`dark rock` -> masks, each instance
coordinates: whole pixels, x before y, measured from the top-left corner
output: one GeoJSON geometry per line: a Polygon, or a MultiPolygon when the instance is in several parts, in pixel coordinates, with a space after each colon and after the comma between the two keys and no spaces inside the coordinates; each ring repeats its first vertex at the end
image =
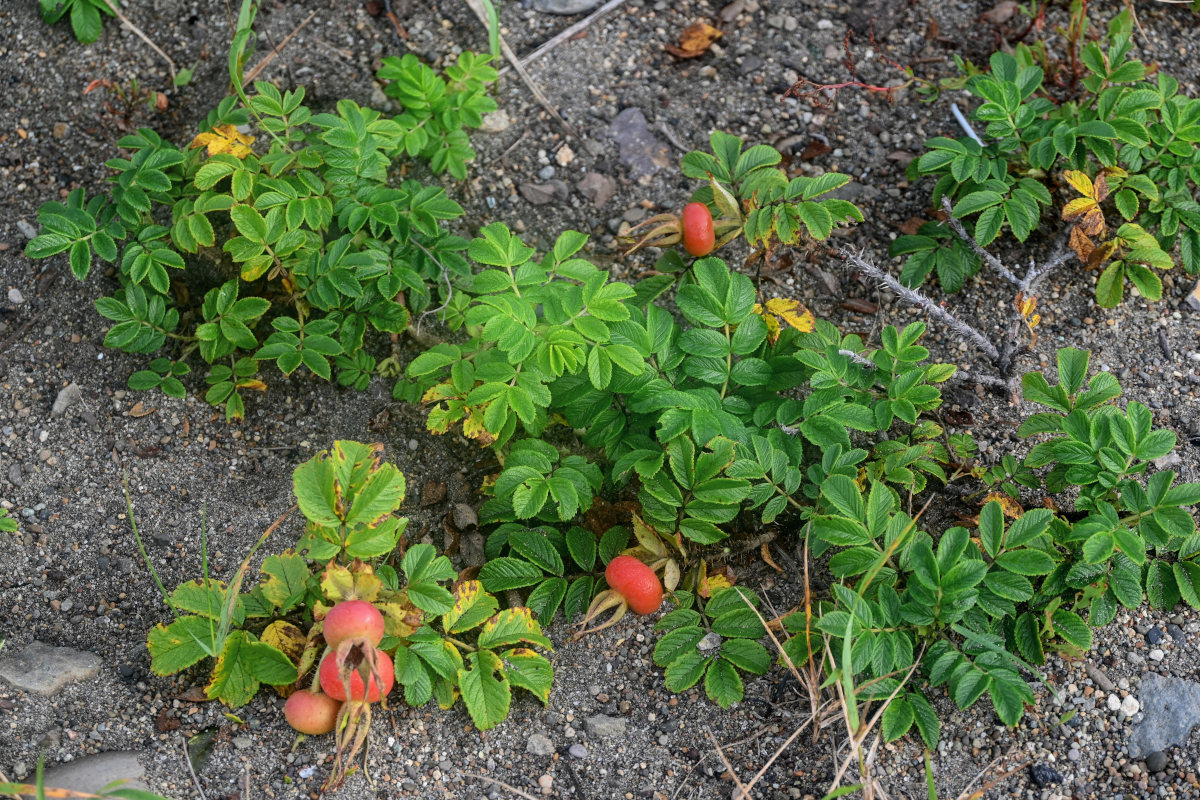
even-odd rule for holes
{"type": "Polygon", "coordinates": [[[847,20],[853,29],[861,34],[872,33],[876,40],[881,41],[896,27],[911,4],[905,0],[868,0],[860,4],[849,13],[847,20]]]}
{"type": "Polygon", "coordinates": [[[1157,645],[1161,643],[1164,637],[1164,633],[1159,627],[1153,627],[1146,633],[1145,638],[1150,645],[1157,645]]]}
{"type": "Polygon", "coordinates": [[[1146,756],[1145,762],[1148,770],[1152,773],[1160,773],[1166,768],[1168,761],[1167,755],[1162,751],[1155,751],[1146,756]]]}
{"type": "Polygon", "coordinates": [[[588,172],[581,180],[576,183],[576,189],[586,198],[591,201],[597,209],[609,202],[616,190],[616,185],[612,178],[596,172],[588,172]]]}
{"type": "Polygon", "coordinates": [[[1044,764],[1034,764],[1029,769],[1030,777],[1034,784],[1039,788],[1044,788],[1049,785],[1062,783],[1063,779],[1061,775],[1052,768],[1044,764]]]}
{"type": "Polygon", "coordinates": [[[650,128],[645,116],[639,108],[631,107],[623,110],[615,117],[607,130],[608,136],[618,144],[620,152],[620,161],[629,171],[630,178],[637,180],[648,178],[661,168],[671,166],[672,160],[668,146],[654,135],[650,128]]]}
{"type": "Polygon", "coordinates": [[[1163,677],[1153,673],[1145,673],[1139,693],[1142,706],[1143,720],[1134,727],[1128,742],[1129,755],[1133,758],[1139,758],[1172,745],[1185,743],[1193,727],[1200,723],[1200,683],[1175,677],[1163,677]]]}
{"type": "Polygon", "coordinates": [[[747,75],[758,71],[765,65],[765,61],[761,58],[755,55],[747,55],[744,59],[740,67],[740,74],[747,75]]]}
{"type": "Polygon", "coordinates": [[[532,205],[545,205],[557,199],[561,201],[567,199],[569,192],[567,185],[562,180],[553,180],[540,184],[528,182],[519,185],[518,189],[523,198],[532,205]]]}
{"type": "Polygon", "coordinates": [[[1178,625],[1173,623],[1167,625],[1166,630],[1167,634],[1171,636],[1176,642],[1182,642],[1184,639],[1184,630],[1178,625]]]}
{"type": "Polygon", "coordinates": [[[533,0],[532,5],[535,10],[558,15],[571,15],[589,12],[599,5],[602,0],[533,0]]]}

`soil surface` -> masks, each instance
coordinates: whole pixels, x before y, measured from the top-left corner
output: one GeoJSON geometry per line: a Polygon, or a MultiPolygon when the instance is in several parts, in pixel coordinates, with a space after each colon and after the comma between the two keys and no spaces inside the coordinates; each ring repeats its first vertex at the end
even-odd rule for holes
{"type": "MultiPolygon", "coordinates": [[[[50,766],[106,751],[136,752],[153,790],[178,797],[295,797],[316,796],[333,754],[330,736],[294,742],[269,691],[236,712],[185,698],[205,677],[199,670],[162,680],[149,674],[145,633],[169,616],[134,541],[122,486],[124,476],[149,557],[167,587],[200,575],[202,519],[207,521],[209,565],[216,577],[230,576],[251,544],[291,502],[291,470],[336,438],[379,441],[408,478],[410,531],[442,546],[445,517],[458,502],[476,506],[491,459],[459,437],[427,435],[421,410],[391,402],[391,385],[378,378],[362,393],[304,378],[272,379],[269,392],[251,401],[244,424],[230,426],[202,400],[202,381],[194,374],[186,401],[125,390],[127,376],[145,362],[101,346],[106,325],[91,303],[115,285],[100,267],[84,283],[71,279],[64,257],[36,263],[21,255],[39,205],[78,186],[99,191],[124,128],[147,126],[182,144],[227,90],[225,59],[232,28],[223,2],[157,0],[126,5],[127,15],[181,66],[196,67],[191,84],[172,90],[164,61],[113,19],[90,47],[75,42],[67,25],[45,26],[32,2],[3,4],[0,34],[0,296],[0,500],[21,522],[17,534],[0,534],[0,657],[20,652],[35,640],[98,655],[98,674],[43,696],[0,684],[0,770],[7,778],[31,778],[40,752],[50,766]],[[124,107],[108,93],[82,91],[100,77],[166,92],[166,111],[124,107]],[[182,748],[197,733],[212,740],[193,782],[182,748]],[[64,414],[50,411],[61,391],[72,382],[82,391],[64,414]],[[420,504],[426,482],[449,487],[443,502],[420,504]]],[[[471,138],[479,154],[466,183],[445,185],[467,209],[460,233],[503,220],[542,250],[566,227],[592,233],[591,258],[629,280],[651,264],[653,253],[621,257],[614,234],[657,210],[679,208],[693,189],[673,165],[685,150],[704,147],[713,128],[777,145],[799,172],[842,170],[857,178],[844,195],[862,206],[867,221],[838,239],[892,270],[886,244],[915,218],[928,218],[929,185],[907,183],[904,168],[929,136],[959,135],[949,107],[966,96],[950,91],[928,104],[903,88],[890,98],[849,90],[821,103],[780,96],[798,77],[829,83],[849,80],[842,40],[862,9],[818,0],[628,1],[526,67],[562,116],[556,123],[510,70],[493,93],[504,113],[471,138]],[[706,55],[681,61],[663,50],[697,19],[716,23],[725,34],[706,55]],[[655,141],[648,163],[628,164],[616,141],[630,123],[639,111],[655,141]]],[[[746,701],[723,713],[696,691],[674,697],[651,662],[653,618],[632,620],[575,644],[563,624],[551,627],[556,677],[548,708],[520,695],[507,722],[484,735],[475,731],[463,709],[393,707],[377,713],[368,763],[373,786],[356,773],[336,797],[516,797],[493,778],[531,795],[579,798],[736,798],[730,767],[747,782],[810,716],[807,696],[781,668],[747,684],[746,701]]],[[[930,766],[939,798],[995,784],[986,797],[1196,797],[1200,735],[1146,759],[1130,757],[1126,737],[1143,716],[1133,701],[1145,671],[1200,678],[1200,616],[1182,606],[1172,612],[1121,612],[1083,661],[1048,660],[1037,707],[1013,731],[980,706],[960,713],[937,691],[944,735],[930,766]]],[[[1176,468],[1187,481],[1200,478],[1200,316],[1182,301],[1193,283],[1177,269],[1158,304],[1132,299],[1113,311],[1093,305],[1094,276],[1068,264],[1043,284],[1040,336],[1023,369],[1052,364],[1057,346],[1090,348],[1093,369],[1109,369],[1180,438],[1176,468]]],[[[487,33],[464,2],[394,2],[405,36],[354,0],[265,0],[257,27],[261,57],[316,11],[260,76],[285,88],[305,85],[313,107],[329,107],[340,97],[389,108],[372,75],[380,57],[409,51],[438,64],[463,49],[486,50],[487,33]]],[[[953,54],[980,63],[1024,26],[1019,19],[998,26],[981,17],[994,3],[913,1],[900,7],[885,38],[854,34],[849,44],[864,82],[897,85],[904,77],[880,55],[934,80],[953,74],[953,54]]],[[[801,299],[819,316],[876,340],[880,326],[915,320],[917,312],[853,275],[825,252],[787,259],[761,275],[764,293],[801,299]],[[877,305],[870,314],[842,307],[851,298],[877,305]]],[[[791,739],[752,790],[761,798],[821,797],[844,759],[845,730],[838,724],[791,739]]],[[[1196,92],[1198,20],[1185,6],[1138,2],[1140,52],[1196,92]]],[[[959,430],[975,434],[987,464],[1022,448],[1015,427],[1031,409],[966,380],[947,394],[959,430]]],[[[780,576],[749,554],[731,565],[780,612],[795,604],[801,578],[794,531],[783,525],[774,545],[780,576]]],[[[873,773],[890,798],[928,797],[921,745],[909,737],[875,752],[873,773]]],[[[1013,297],[986,271],[946,302],[996,340],[1004,335],[1013,297]]],[[[503,34],[515,53],[526,54],[580,17],[550,16],[516,1],[500,3],[503,34]]],[[[934,356],[985,374],[990,368],[977,352],[930,325],[934,356]]],[[[1047,257],[1055,240],[1036,236],[1027,245],[998,253],[1014,266],[1047,257]]],[[[274,535],[275,550],[291,545],[301,526],[294,515],[274,535]]],[[[1095,23],[1102,25],[1122,4],[1092,3],[1095,23]]],[[[947,515],[972,509],[948,494],[938,501],[947,515]]]]}

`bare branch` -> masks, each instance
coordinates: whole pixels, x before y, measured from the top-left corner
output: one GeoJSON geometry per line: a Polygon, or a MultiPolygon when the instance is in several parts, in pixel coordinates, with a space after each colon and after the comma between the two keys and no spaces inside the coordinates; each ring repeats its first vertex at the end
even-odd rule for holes
{"type": "Polygon", "coordinates": [[[1020,286],[1020,281],[1011,271],[1006,268],[998,258],[983,248],[973,236],[967,232],[961,221],[953,215],[952,206],[948,197],[942,196],[942,206],[948,217],[947,222],[957,237],[966,244],[986,263],[1012,284],[1020,286]]]}
{"type": "Polygon", "coordinates": [[[905,286],[892,276],[877,266],[868,262],[859,254],[845,248],[839,248],[839,253],[853,266],[861,272],[882,283],[903,299],[920,307],[931,318],[945,325],[963,338],[969,340],[994,362],[1001,362],[1001,356],[995,345],[976,329],[958,319],[943,307],[924,295],[905,286]]]}

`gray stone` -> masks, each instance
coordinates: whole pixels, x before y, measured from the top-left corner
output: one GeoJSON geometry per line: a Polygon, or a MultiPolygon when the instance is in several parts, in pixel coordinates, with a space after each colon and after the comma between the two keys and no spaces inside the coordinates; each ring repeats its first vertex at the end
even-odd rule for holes
{"type": "Polygon", "coordinates": [[[59,391],[52,406],[51,413],[51,417],[58,417],[63,415],[71,405],[75,404],[82,397],[82,391],[80,386],[73,381],[59,391]]]}
{"type": "Polygon", "coordinates": [[[506,110],[501,109],[483,115],[482,122],[479,131],[483,133],[497,133],[502,132],[510,127],[512,123],[511,119],[506,110]]]}
{"type": "Polygon", "coordinates": [[[1116,691],[1116,687],[1103,671],[1098,667],[1089,663],[1085,665],[1085,670],[1087,674],[1100,689],[1110,694],[1116,691]]]}
{"type": "Polygon", "coordinates": [[[20,652],[0,660],[0,678],[15,688],[44,696],[52,696],[70,684],[89,680],[98,674],[102,661],[97,655],[88,652],[65,647],[56,647],[35,640],[20,652]]]}
{"type": "Polygon", "coordinates": [[[1168,761],[1168,756],[1162,751],[1156,751],[1149,754],[1146,758],[1147,769],[1152,773],[1160,773],[1166,768],[1168,761]]]}
{"type": "Polygon", "coordinates": [[[555,179],[541,184],[527,182],[519,185],[518,189],[522,197],[531,204],[537,206],[548,204],[556,199],[561,200],[566,200],[570,191],[563,181],[555,179]]]}
{"type": "Polygon", "coordinates": [[[602,0],[533,0],[532,4],[534,9],[542,12],[560,15],[571,15],[589,12],[599,5],[602,0]]]}
{"type": "Polygon", "coordinates": [[[12,304],[19,305],[25,302],[23,295],[17,288],[10,288],[8,291],[8,299],[12,304]]]}
{"type": "Polygon", "coordinates": [[[586,747],[578,743],[570,746],[568,751],[571,756],[577,759],[583,759],[587,757],[588,751],[586,747]]]}
{"type": "Polygon", "coordinates": [[[1198,281],[1196,285],[1187,296],[1186,299],[1187,304],[1195,311],[1200,311],[1200,281],[1198,281]]]}
{"type": "Polygon", "coordinates": [[[463,531],[476,527],[478,523],[478,517],[476,511],[469,505],[465,503],[457,503],[454,507],[452,514],[454,525],[458,530],[463,531]]]}
{"type": "Polygon", "coordinates": [[[1163,677],[1153,673],[1146,673],[1143,677],[1141,689],[1143,720],[1135,725],[1128,741],[1129,754],[1133,758],[1140,758],[1173,745],[1185,744],[1192,728],[1200,723],[1200,683],[1175,677],[1163,677]]]}
{"type": "Polygon", "coordinates": [[[698,649],[703,651],[714,650],[720,647],[722,642],[722,637],[715,632],[708,632],[697,644],[698,649]]]}
{"type": "Polygon", "coordinates": [[[600,173],[588,172],[581,180],[576,183],[576,189],[586,198],[591,201],[596,208],[600,208],[610,201],[616,190],[616,184],[611,178],[600,173]]]}
{"type": "Polygon", "coordinates": [[[38,229],[23,219],[19,219],[15,222],[18,228],[27,239],[34,239],[38,234],[38,229]]]}
{"type": "Polygon", "coordinates": [[[540,733],[534,733],[527,740],[526,752],[538,756],[547,756],[552,755],[555,751],[553,743],[548,737],[540,733]]]}
{"type": "Polygon", "coordinates": [[[603,715],[594,715],[585,719],[585,729],[589,736],[600,738],[613,738],[625,736],[628,721],[623,718],[616,718],[603,715]]]}
{"type": "Polygon", "coordinates": [[[635,180],[647,179],[661,168],[670,166],[672,162],[669,147],[652,132],[644,114],[639,108],[631,107],[623,110],[614,118],[607,130],[607,135],[619,145],[620,161],[628,168],[630,177],[635,180]]]}
{"type": "Polygon", "coordinates": [[[118,780],[127,781],[120,788],[150,791],[145,779],[145,772],[138,760],[138,753],[130,751],[110,751],[83,757],[62,765],[47,769],[44,775],[44,786],[95,794],[108,784],[118,780]]]}

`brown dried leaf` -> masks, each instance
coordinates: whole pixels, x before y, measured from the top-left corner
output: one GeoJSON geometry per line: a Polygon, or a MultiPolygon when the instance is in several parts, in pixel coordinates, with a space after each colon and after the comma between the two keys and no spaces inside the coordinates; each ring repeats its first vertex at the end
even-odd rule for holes
{"type": "Polygon", "coordinates": [[[427,506],[434,505],[441,502],[445,499],[447,492],[446,484],[442,482],[432,481],[426,481],[423,485],[421,496],[421,506],[427,506]]]}
{"type": "Polygon", "coordinates": [[[1117,245],[1115,241],[1110,241],[1102,244],[1095,248],[1090,255],[1086,263],[1086,269],[1093,269],[1100,266],[1110,258],[1117,249],[1117,245]]]}
{"type": "Polygon", "coordinates": [[[1075,226],[1070,230],[1069,244],[1081,262],[1087,264],[1092,253],[1095,249],[1095,245],[1089,237],[1083,233],[1079,226],[1075,226]]]}
{"type": "Polygon", "coordinates": [[[766,542],[761,545],[760,554],[764,562],[778,572],[782,572],[784,571],[774,560],[770,552],[769,543],[766,542]]]}
{"type": "Polygon", "coordinates": [[[158,733],[165,733],[176,730],[181,726],[179,719],[168,715],[168,709],[163,707],[156,716],[155,721],[155,728],[158,733]]]}
{"type": "Polygon", "coordinates": [[[1090,236],[1100,236],[1106,231],[1106,225],[1103,213],[1098,206],[1085,214],[1077,225],[1082,229],[1084,233],[1090,236]]]}
{"type": "Polygon", "coordinates": [[[155,412],[158,409],[155,407],[145,408],[143,401],[139,401],[133,405],[127,413],[131,416],[138,418],[144,417],[155,412]]]}
{"type": "Polygon", "coordinates": [[[805,161],[810,161],[828,153],[833,149],[827,142],[813,138],[801,153],[801,159],[805,161]]]}
{"type": "Polygon", "coordinates": [[[203,686],[196,685],[179,695],[177,699],[189,702],[208,702],[211,700],[208,696],[203,686]]]}
{"type": "Polygon", "coordinates": [[[956,426],[969,426],[974,424],[974,417],[969,411],[961,410],[948,409],[943,412],[943,418],[946,424],[956,426]]]}
{"type": "Polygon", "coordinates": [[[878,308],[877,304],[867,300],[856,298],[851,298],[840,303],[840,307],[846,310],[864,314],[873,314],[877,312],[878,308]]]}
{"type": "Polygon", "coordinates": [[[982,20],[997,26],[1001,25],[1012,19],[1019,9],[1019,4],[1013,0],[1002,0],[991,9],[980,16],[982,20]]]}
{"type": "Polygon", "coordinates": [[[673,55],[679,58],[693,58],[704,54],[722,34],[720,30],[703,22],[695,22],[685,28],[680,37],[680,42],[679,46],[668,45],[665,49],[673,55]]]}
{"type": "Polygon", "coordinates": [[[904,235],[915,235],[918,231],[928,220],[921,217],[911,217],[902,224],[899,229],[904,235]]]}
{"type": "Polygon", "coordinates": [[[1002,492],[990,492],[984,499],[982,504],[985,505],[991,501],[997,501],[1001,506],[1004,515],[1014,519],[1018,518],[1025,512],[1020,504],[1010,496],[1002,492]]]}

